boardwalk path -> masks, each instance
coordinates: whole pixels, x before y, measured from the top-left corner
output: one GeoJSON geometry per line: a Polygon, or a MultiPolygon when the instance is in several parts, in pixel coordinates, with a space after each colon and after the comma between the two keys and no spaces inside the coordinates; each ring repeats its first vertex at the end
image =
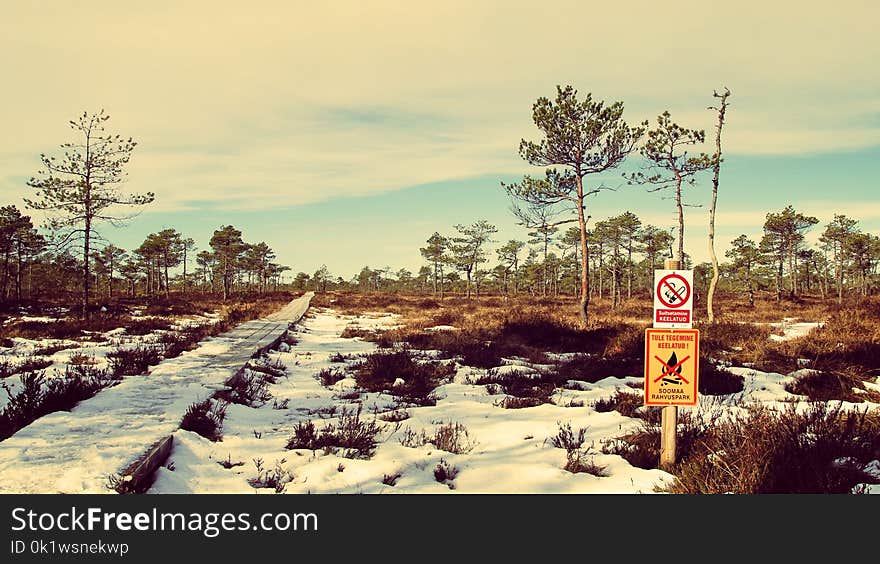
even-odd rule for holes
{"type": "Polygon", "coordinates": [[[207,398],[251,358],[254,352],[268,347],[306,312],[313,294],[309,292],[268,317],[243,323],[230,331],[206,341],[199,348],[163,362],[151,370],[148,376],[128,377],[116,386],[104,390],[91,399],[82,402],[70,412],[56,412],[43,417],[0,443],[0,493],[113,493],[107,487],[109,475],[119,472],[140,456],[147,447],[175,430],[189,405],[207,398]]]}

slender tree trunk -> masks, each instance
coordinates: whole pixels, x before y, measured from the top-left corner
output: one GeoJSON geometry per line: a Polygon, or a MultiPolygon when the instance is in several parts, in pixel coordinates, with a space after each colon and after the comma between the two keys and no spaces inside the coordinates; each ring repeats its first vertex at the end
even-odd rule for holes
{"type": "Polygon", "coordinates": [[[627,249],[628,253],[627,272],[627,297],[630,301],[632,297],[632,236],[630,236],[627,249]]]}
{"type": "Polygon", "coordinates": [[[581,323],[585,325],[588,320],[589,296],[589,252],[587,240],[587,236],[586,219],[584,211],[584,201],[583,180],[579,173],[577,176],[577,208],[581,239],[582,268],[581,279],[581,295],[578,312],[581,323]]]}
{"type": "Polygon", "coordinates": [[[9,276],[9,266],[11,251],[11,246],[4,254],[4,272],[2,286],[2,291],[0,291],[0,300],[5,301],[7,297],[8,284],[9,276]]]}
{"type": "Polygon", "coordinates": [[[83,290],[82,313],[84,319],[89,319],[89,314],[88,309],[90,289],[90,267],[89,263],[90,257],[90,242],[91,221],[90,212],[87,208],[86,214],[83,253],[83,290]]]}
{"type": "Polygon", "coordinates": [[[721,146],[721,135],[727,107],[727,99],[730,93],[726,88],[724,93],[720,95],[713,93],[722,100],[718,108],[718,121],[716,127],[716,145],[715,160],[713,168],[712,195],[709,213],[709,220],[708,241],[710,258],[713,268],[713,272],[707,295],[707,311],[709,323],[714,323],[713,301],[716,288],[720,275],[719,265],[714,246],[715,230],[715,221],[721,157],[722,153],[721,146]]]}
{"type": "Polygon", "coordinates": [[[16,275],[16,302],[21,304],[22,296],[22,254],[23,250],[21,241],[19,241],[17,245],[17,252],[16,275]]]}
{"type": "Polygon", "coordinates": [[[684,268],[684,226],[683,209],[681,195],[681,189],[682,179],[678,171],[674,169],[674,173],[676,178],[676,203],[678,216],[679,232],[678,242],[677,259],[680,263],[682,268],[684,268]]]}
{"type": "Polygon", "coordinates": [[[784,262],[783,255],[780,250],[777,267],[775,275],[776,295],[776,300],[777,302],[781,301],[782,291],[782,282],[783,266],[784,262]]]}
{"type": "Polygon", "coordinates": [[[547,263],[548,247],[549,239],[546,232],[545,234],[544,232],[543,251],[542,276],[543,280],[542,289],[542,297],[545,297],[547,293],[548,280],[547,267],[547,263]]]}

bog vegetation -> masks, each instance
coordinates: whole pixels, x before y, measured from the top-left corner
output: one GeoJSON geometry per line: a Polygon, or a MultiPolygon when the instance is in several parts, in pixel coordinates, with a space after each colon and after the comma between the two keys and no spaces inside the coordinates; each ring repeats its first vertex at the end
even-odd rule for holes
{"type": "MultiPolygon", "coordinates": [[[[695,318],[702,333],[700,392],[705,396],[731,395],[743,390],[743,380],[724,367],[742,366],[788,374],[806,365],[814,370],[789,384],[787,390],[819,402],[880,403],[880,394],[865,383],[876,381],[880,351],[880,237],[861,228],[858,219],[837,213],[824,224],[792,205],[765,213],[761,231],[735,236],[722,261],[695,263],[686,251],[683,186],[698,186],[712,172],[713,203],[707,221],[714,238],[716,195],[723,190],[721,140],[730,92],[720,93],[713,153],[694,152],[706,141],[705,131],[679,126],[668,112],[659,113],[655,125],[626,123],[623,102],[604,103],[567,86],[535,102],[531,112],[539,137],[519,143],[519,156],[542,172],[502,186],[527,239],[507,238],[485,219],[425,234],[425,245],[412,250],[425,260],[420,269],[363,266],[351,279],[332,274],[326,266],[288,276],[268,242],[246,242],[241,229],[220,224],[207,241],[198,241],[175,227],[148,234],[137,248],[124,249],[103,238],[97,228],[103,221],[118,224],[153,202],[154,194],[125,194],[121,188],[137,142],[104,132],[108,115],[84,113],[70,124],[76,138],[57,157],[40,155],[41,167],[29,181],[34,198],[0,207],[0,347],[11,348],[15,337],[89,340],[97,333],[122,326],[131,335],[169,328],[166,321],[139,317],[222,311],[221,324],[164,334],[159,344],[109,353],[109,369],[99,372],[74,361],[64,377],[46,381],[41,371],[55,349],[47,348],[20,363],[0,362],[0,379],[18,375],[23,385],[0,415],[0,440],[48,412],[62,410],[195,345],[203,337],[269,311],[299,291],[316,290],[315,304],[345,313],[384,310],[403,315],[402,327],[380,332],[352,330],[347,334],[375,341],[384,349],[361,360],[352,374],[359,389],[390,394],[406,406],[434,406],[436,388],[452,378],[455,361],[487,371],[474,383],[497,395],[499,408],[524,409],[551,402],[555,391],[574,383],[642,373],[643,331],[650,321],[654,270],[673,257],[694,271],[695,318]],[[595,176],[615,170],[627,159],[640,159],[643,172],[626,176],[633,190],[666,191],[675,200],[676,225],[651,225],[631,210],[592,220],[589,207],[605,186],[595,176]],[[776,341],[766,323],[791,318],[824,322],[809,338],[776,341]],[[500,368],[511,357],[553,368],[526,376],[500,368]],[[46,222],[37,226],[27,209],[46,213],[46,222]],[[50,316],[52,320],[21,318],[25,314],[50,316]],[[437,356],[425,361],[422,351],[435,351],[437,356]]],[[[747,405],[733,418],[707,420],[703,415],[684,416],[674,492],[845,491],[864,477],[860,470],[879,450],[877,412],[851,414],[818,402],[808,409],[772,410],[747,405]]],[[[293,429],[287,448],[338,451],[351,458],[370,458],[384,424],[357,411],[345,412],[338,423],[319,427],[307,420],[293,429]]],[[[255,361],[235,378],[225,396],[191,406],[182,425],[219,441],[227,403],[257,406],[272,399],[265,388],[283,374],[282,368],[255,361]]],[[[638,392],[624,389],[590,407],[643,420],[642,430],[601,444],[601,452],[619,454],[638,467],[657,467],[659,444],[658,411],[640,406],[638,392]]],[[[583,446],[583,431],[561,425],[553,444],[568,451],[567,471],[602,476],[606,469],[594,463],[597,446],[583,446]]],[[[449,444],[468,443],[467,433],[451,422],[434,436],[412,436],[407,440],[449,444]]],[[[291,477],[261,466],[255,483],[282,490],[291,477]]],[[[452,489],[458,469],[442,460],[434,474],[452,489]]],[[[333,386],[346,375],[340,366],[315,375],[324,386],[333,386]]]]}

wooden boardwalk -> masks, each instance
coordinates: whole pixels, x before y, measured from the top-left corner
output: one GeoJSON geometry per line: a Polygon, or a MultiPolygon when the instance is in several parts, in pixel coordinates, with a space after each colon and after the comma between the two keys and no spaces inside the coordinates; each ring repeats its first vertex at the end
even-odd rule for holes
{"type": "Polygon", "coordinates": [[[108,486],[108,477],[122,471],[144,453],[147,448],[174,432],[189,405],[205,399],[218,389],[256,353],[267,349],[279,340],[288,328],[305,314],[314,293],[307,293],[268,317],[243,323],[228,332],[205,341],[198,348],[163,362],[151,370],[149,375],[128,377],[116,386],[106,389],[67,412],[52,413],[37,420],[0,444],[0,493],[114,493],[108,486]]]}

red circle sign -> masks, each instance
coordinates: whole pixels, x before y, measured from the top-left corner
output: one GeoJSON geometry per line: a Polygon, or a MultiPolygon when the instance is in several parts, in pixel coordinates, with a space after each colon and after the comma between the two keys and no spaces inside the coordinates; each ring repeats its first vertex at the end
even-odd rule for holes
{"type": "Polygon", "coordinates": [[[691,290],[690,286],[685,278],[678,274],[670,274],[663,277],[659,282],[656,290],[656,294],[660,302],[665,306],[671,308],[679,308],[686,304],[690,298],[691,290]]]}

